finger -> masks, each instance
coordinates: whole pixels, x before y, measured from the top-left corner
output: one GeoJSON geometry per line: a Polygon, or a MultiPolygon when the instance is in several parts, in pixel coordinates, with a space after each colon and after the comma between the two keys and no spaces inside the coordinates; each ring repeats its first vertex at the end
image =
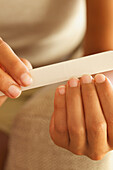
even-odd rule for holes
{"type": "Polygon", "coordinates": [[[85,117],[87,132],[88,143],[91,153],[96,154],[100,153],[104,150],[106,149],[107,141],[107,127],[106,122],[104,116],[102,112],[101,106],[99,101],[95,87],[94,82],[92,77],[88,75],[83,75],[81,79],[81,85],[82,95],[83,103],[84,107],[85,117]],[[95,152],[92,152],[93,151],[95,152]]]}
{"type": "Polygon", "coordinates": [[[1,96],[0,99],[0,108],[6,100],[7,98],[7,96],[1,96]]]}
{"type": "Polygon", "coordinates": [[[68,135],[66,115],[66,110],[65,95],[65,86],[59,86],[56,90],[55,94],[54,105],[54,130],[53,134],[54,138],[54,142],[59,146],[66,148],[68,147],[69,140],[68,135]]]}
{"type": "Polygon", "coordinates": [[[21,85],[23,86],[27,86],[31,84],[32,83],[32,79],[28,69],[25,65],[16,55],[8,45],[9,44],[7,44],[2,40],[0,38],[0,64],[3,66],[13,79],[21,85]]]}
{"type": "MultiPolygon", "coordinates": [[[[30,62],[27,60],[23,58],[20,58],[20,59],[26,66],[29,70],[33,69],[33,68],[30,62]]],[[[7,72],[5,68],[0,64],[0,69],[1,67],[3,71],[7,72]]]]}
{"type": "Polygon", "coordinates": [[[16,98],[20,96],[21,94],[21,89],[19,85],[5,72],[0,68],[0,91],[1,91],[7,96],[11,98],[16,98]]]}
{"type": "Polygon", "coordinates": [[[20,58],[21,61],[26,65],[29,70],[33,69],[33,68],[30,62],[27,60],[23,58],[20,58]]]}
{"type": "Polygon", "coordinates": [[[83,109],[82,104],[80,88],[80,84],[79,79],[73,78],[67,82],[66,94],[67,108],[68,126],[69,133],[70,139],[70,150],[76,154],[80,154],[79,155],[84,153],[85,146],[86,144],[86,140],[85,125],[83,109]]]}
{"type": "Polygon", "coordinates": [[[113,86],[108,78],[106,77],[102,74],[99,74],[95,76],[95,83],[97,91],[101,104],[105,118],[107,123],[108,133],[108,141],[111,147],[113,148],[113,86]]]}
{"type": "Polygon", "coordinates": [[[0,68],[5,72],[6,72],[5,68],[0,64],[0,68]]]}
{"type": "Polygon", "coordinates": [[[61,131],[60,132],[56,129],[55,125],[54,121],[55,123],[54,118],[55,113],[53,113],[50,123],[50,127],[49,130],[51,138],[55,144],[66,149],[68,149],[68,145],[67,140],[69,140],[65,137],[64,132],[63,130],[63,134],[61,131]],[[62,134],[61,136],[61,132],[62,134]]]}

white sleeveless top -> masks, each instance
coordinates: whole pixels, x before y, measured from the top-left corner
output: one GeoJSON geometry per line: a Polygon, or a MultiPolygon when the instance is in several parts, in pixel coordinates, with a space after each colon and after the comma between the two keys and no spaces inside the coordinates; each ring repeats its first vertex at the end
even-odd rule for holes
{"type": "Polygon", "coordinates": [[[77,46],[83,38],[85,32],[86,24],[86,15],[85,0],[28,0],[0,0],[0,36],[14,49],[18,56],[27,58],[32,64],[37,65],[44,64],[48,62],[51,62],[56,59],[58,60],[62,57],[69,55],[77,46]]]}

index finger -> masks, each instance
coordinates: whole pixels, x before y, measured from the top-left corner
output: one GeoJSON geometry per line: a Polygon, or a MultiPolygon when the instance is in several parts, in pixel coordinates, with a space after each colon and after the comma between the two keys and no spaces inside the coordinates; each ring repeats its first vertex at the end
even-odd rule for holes
{"type": "Polygon", "coordinates": [[[28,69],[25,65],[14,52],[6,42],[4,42],[0,37],[0,63],[6,70],[9,75],[19,84],[23,86],[27,86],[31,84],[32,83],[32,79],[28,69]]]}

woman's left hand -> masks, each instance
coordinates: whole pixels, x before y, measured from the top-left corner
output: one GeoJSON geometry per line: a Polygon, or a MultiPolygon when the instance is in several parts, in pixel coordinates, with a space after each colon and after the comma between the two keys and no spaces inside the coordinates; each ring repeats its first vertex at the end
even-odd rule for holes
{"type": "Polygon", "coordinates": [[[107,152],[113,149],[113,86],[109,79],[102,74],[97,74],[94,78],[89,75],[83,75],[81,79],[72,78],[68,81],[66,85],[59,86],[56,90],[55,94],[54,105],[54,110],[51,121],[50,126],[50,133],[51,137],[55,144],[59,146],[67,149],[77,155],[85,155],[94,160],[101,160],[107,152]]]}
{"type": "MultiPolygon", "coordinates": [[[[33,68],[32,67],[31,63],[27,60],[23,58],[20,58],[20,59],[25,65],[29,70],[33,68]]],[[[0,108],[2,106],[8,97],[5,95],[4,96],[0,96],[0,108]]],[[[5,69],[3,68],[0,66],[1,69],[5,69]]],[[[0,81],[1,81],[1,80],[0,79],[0,81]]]]}

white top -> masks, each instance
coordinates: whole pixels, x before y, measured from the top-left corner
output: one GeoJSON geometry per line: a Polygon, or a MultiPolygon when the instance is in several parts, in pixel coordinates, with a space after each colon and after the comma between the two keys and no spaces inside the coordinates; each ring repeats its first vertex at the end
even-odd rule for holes
{"type": "Polygon", "coordinates": [[[82,39],[84,35],[86,26],[86,15],[85,0],[55,0],[32,0],[34,1],[28,0],[10,0],[12,1],[6,0],[0,0],[0,35],[15,51],[20,57],[24,57],[30,60],[32,64],[37,65],[41,65],[46,63],[51,62],[56,59],[58,60],[62,57],[67,56],[75,49],[82,39]]]}

